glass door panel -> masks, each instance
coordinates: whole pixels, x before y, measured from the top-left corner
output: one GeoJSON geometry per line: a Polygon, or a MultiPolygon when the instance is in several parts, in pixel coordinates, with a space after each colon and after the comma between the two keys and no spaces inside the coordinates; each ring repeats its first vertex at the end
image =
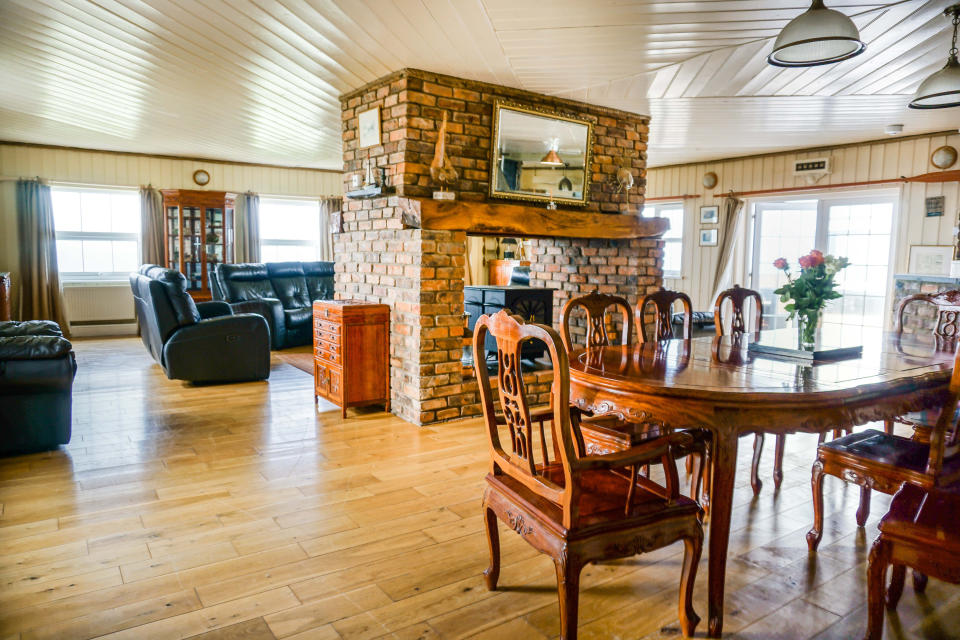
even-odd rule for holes
{"type": "Polygon", "coordinates": [[[882,331],[887,308],[886,299],[890,275],[889,269],[894,209],[894,197],[877,195],[863,198],[835,198],[816,200],[758,203],[755,208],[752,286],[763,296],[765,328],[787,327],[784,306],[772,292],[786,281],[786,276],[771,265],[777,257],[787,258],[793,274],[799,273],[798,257],[815,248],[838,257],[847,257],[852,264],[838,275],[839,290],[843,297],[827,304],[822,319],[823,326],[837,326],[844,341],[862,341],[863,331],[882,331]]]}
{"type": "Polygon", "coordinates": [[[203,227],[202,212],[199,207],[189,206],[183,208],[183,242],[184,264],[183,273],[187,281],[187,287],[191,290],[196,290],[202,288],[203,227]]]}
{"type": "Polygon", "coordinates": [[[179,208],[176,206],[168,206],[166,209],[168,251],[167,249],[168,261],[167,268],[180,270],[180,223],[179,208]]]}
{"type": "Polygon", "coordinates": [[[823,206],[826,213],[826,253],[847,257],[852,264],[838,276],[842,298],[828,304],[823,317],[823,326],[833,325],[841,327],[843,338],[854,340],[865,330],[881,330],[884,324],[886,309],[885,303],[889,273],[893,208],[893,201],[824,201],[823,206]]]}
{"type": "Polygon", "coordinates": [[[773,262],[782,256],[787,259],[794,273],[798,269],[797,258],[814,248],[817,229],[817,202],[813,200],[776,203],[761,203],[756,206],[753,288],[762,294],[764,313],[763,328],[781,328],[786,326],[787,311],[773,291],[783,285],[787,279],[783,272],[773,267],[773,262]]]}

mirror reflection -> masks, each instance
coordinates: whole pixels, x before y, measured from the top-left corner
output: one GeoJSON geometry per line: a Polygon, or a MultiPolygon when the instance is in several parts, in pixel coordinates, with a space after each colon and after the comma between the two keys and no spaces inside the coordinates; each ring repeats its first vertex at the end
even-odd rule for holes
{"type": "Polygon", "coordinates": [[[586,168],[589,162],[591,123],[506,103],[498,103],[495,107],[494,120],[495,126],[494,169],[491,173],[491,196],[517,199],[551,201],[568,204],[585,205],[588,185],[586,168]]]}

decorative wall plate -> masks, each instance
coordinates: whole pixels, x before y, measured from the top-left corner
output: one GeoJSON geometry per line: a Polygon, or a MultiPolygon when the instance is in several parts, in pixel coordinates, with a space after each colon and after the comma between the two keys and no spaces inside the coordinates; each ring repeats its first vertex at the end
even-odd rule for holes
{"type": "Polygon", "coordinates": [[[206,171],[201,169],[194,172],[193,175],[193,180],[197,185],[201,186],[205,186],[209,183],[210,179],[210,174],[206,171]]]}
{"type": "Polygon", "coordinates": [[[958,157],[958,153],[957,149],[948,145],[937,148],[931,155],[931,162],[937,169],[947,169],[953,166],[956,162],[958,157]]]}

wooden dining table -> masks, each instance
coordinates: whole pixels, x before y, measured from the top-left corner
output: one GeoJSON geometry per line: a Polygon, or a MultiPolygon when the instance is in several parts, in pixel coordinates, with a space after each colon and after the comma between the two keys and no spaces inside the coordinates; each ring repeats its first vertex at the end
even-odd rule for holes
{"type": "Polygon", "coordinates": [[[593,347],[570,354],[570,400],[573,405],[597,415],[616,415],[627,421],[656,423],[671,429],[704,428],[712,432],[708,565],[708,636],[717,638],[722,634],[725,572],[739,436],[749,433],[823,432],[897,417],[911,411],[934,407],[945,400],[954,354],[936,350],[932,339],[867,330],[862,333],[862,355],[815,363],[781,356],[759,355],[749,348],[750,341],[796,343],[796,329],[781,329],[759,333],[658,342],[627,346],[593,347]]]}

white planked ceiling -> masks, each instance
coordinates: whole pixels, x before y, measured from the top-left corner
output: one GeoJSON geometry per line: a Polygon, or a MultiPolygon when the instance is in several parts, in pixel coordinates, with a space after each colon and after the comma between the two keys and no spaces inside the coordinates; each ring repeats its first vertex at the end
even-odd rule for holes
{"type": "Polygon", "coordinates": [[[808,0],[716,0],[648,2],[617,0],[187,0],[0,0],[0,139],[69,146],[337,169],[341,167],[339,95],[402,67],[415,67],[547,93],[652,115],[649,163],[653,166],[879,138],[886,124],[903,123],[905,134],[960,128],[960,108],[932,111],[907,110],[909,96],[924,77],[944,64],[949,43],[949,22],[941,13],[953,0],[911,0],[889,3],[836,0],[827,4],[852,16],[868,46],[866,54],[835,65],[798,70],[773,68],[764,61],[780,28],[810,5],[808,0]]]}

